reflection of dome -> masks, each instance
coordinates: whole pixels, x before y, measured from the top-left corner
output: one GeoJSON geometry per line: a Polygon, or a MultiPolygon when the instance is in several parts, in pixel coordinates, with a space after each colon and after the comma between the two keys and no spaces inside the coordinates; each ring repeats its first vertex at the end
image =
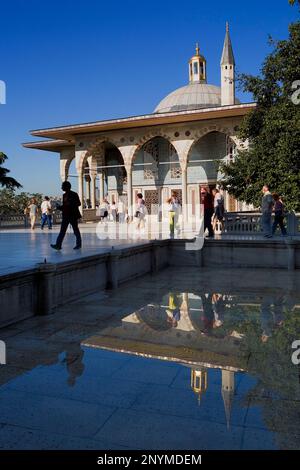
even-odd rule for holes
{"type": "Polygon", "coordinates": [[[165,308],[161,307],[158,305],[147,305],[146,307],[142,308],[136,312],[136,315],[141,322],[145,323],[149,327],[154,330],[159,331],[164,331],[169,329],[172,327],[168,321],[168,316],[166,313],[165,308]]]}
{"type": "Polygon", "coordinates": [[[155,109],[154,113],[172,112],[210,107],[221,106],[221,91],[220,87],[203,83],[190,83],[190,84],[177,89],[165,97],[158,105],[155,109]]]}

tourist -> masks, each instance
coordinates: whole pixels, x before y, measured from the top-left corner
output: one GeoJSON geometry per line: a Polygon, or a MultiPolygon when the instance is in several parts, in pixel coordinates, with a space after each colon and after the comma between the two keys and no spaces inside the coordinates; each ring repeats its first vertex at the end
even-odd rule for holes
{"type": "Polygon", "coordinates": [[[146,210],[145,202],[141,193],[137,193],[137,201],[135,213],[136,225],[136,229],[139,235],[145,226],[145,222],[146,210]]]}
{"type": "Polygon", "coordinates": [[[52,228],[52,209],[49,197],[47,196],[45,196],[44,200],[41,205],[41,229],[43,230],[45,224],[47,221],[48,227],[48,229],[51,230],[52,228]]]}
{"type": "Polygon", "coordinates": [[[213,237],[214,235],[212,224],[212,217],[214,212],[213,201],[212,195],[209,193],[209,189],[205,188],[207,187],[202,187],[201,190],[200,195],[201,205],[203,206],[204,210],[204,234],[207,228],[208,232],[208,237],[213,237]]]}
{"type": "Polygon", "coordinates": [[[104,198],[101,203],[99,208],[100,210],[100,220],[101,222],[104,221],[105,218],[107,222],[109,208],[109,204],[106,198],[104,198]]]}
{"type": "Polygon", "coordinates": [[[51,248],[58,250],[62,249],[62,243],[67,229],[69,224],[72,226],[74,234],[76,238],[76,244],[74,249],[80,249],[82,245],[82,241],[80,232],[78,226],[78,221],[81,217],[79,207],[81,204],[78,194],[75,192],[71,191],[71,186],[70,182],[66,181],[62,183],[62,190],[64,191],[63,200],[62,206],[58,206],[58,210],[62,210],[62,220],[60,232],[58,236],[55,244],[51,244],[51,248]]]}
{"type": "Polygon", "coordinates": [[[282,236],[286,236],[287,232],[284,223],[284,205],[282,200],[276,192],[272,195],[274,202],[274,222],[272,228],[272,234],[274,234],[278,225],[280,225],[279,226],[281,230],[282,236]]]}
{"type": "Polygon", "coordinates": [[[26,216],[28,214],[30,218],[31,230],[33,230],[35,229],[35,225],[38,212],[38,208],[35,197],[30,200],[30,203],[24,212],[26,216]]]}
{"type": "Polygon", "coordinates": [[[263,196],[262,199],[261,207],[262,215],[261,224],[262,222],[263,236],[266,238],[272,238],[272,231],[271,220],[273,205],[274,203],[272,195],[269,190],[269,186],[268,185],[264,185],[262,189],[263,196]]]}
{"type": "Polygon", "coordinates": [[[213,230],[215,233],[217,225],[218,221],[220,225],[221,233],[223,230],[224,209],[224,198],[220,192],[219,189],[215,188],[212,190],[212,194],[214,199],[214,207],[213,226],[213,230]]]}
{"type": "Polygon", "coordinates": [[[176,192],[172,192],[171,198],[168,199],[169,220],[170,234],[170,238],[174,238],[175,229],[175,227],[178,233],[178,221],[180,210],[180,204],[176,192]]]}
{"type": "Polygon", "coordinates": [[[111,215],[114,223],[115,222],[117,221],[117,207],[116,203],[114,199],[112,199],[112,202],[110,207],[111,211],[111,215]]]}
{"type": "Polygon", "coordinates": [[[125,221],[126,208],[125,205],[124,201],[121,199],[119,199],[117,207],[118,219],[119,223],[124,223],[125,221]]]}

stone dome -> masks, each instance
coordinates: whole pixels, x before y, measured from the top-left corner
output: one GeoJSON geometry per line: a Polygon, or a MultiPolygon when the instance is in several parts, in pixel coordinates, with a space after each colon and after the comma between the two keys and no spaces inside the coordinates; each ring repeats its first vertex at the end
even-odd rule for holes
{"type": "Polygon", "coordinates": [[[221,106],[221,88],[217,86],[211,85],[204,83],[190,83],[190,84],[177,89],[166,96],[158,105],[155,109],[153,113],[175,112],[179,111],[221,106]]]}

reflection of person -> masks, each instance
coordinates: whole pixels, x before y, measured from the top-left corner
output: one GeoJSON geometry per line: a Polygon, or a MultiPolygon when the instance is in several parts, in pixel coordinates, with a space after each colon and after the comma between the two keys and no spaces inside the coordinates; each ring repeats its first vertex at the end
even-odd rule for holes
{"type": "Polygon", "coordinates": [[[214,313],[212,307],[212,294],[208,293],[201,296],[203,308],[203,314],[202,318],[204,326],[204,332],[209,332],[213,327],[214,317],[214,313]]]}
{"type": "Polygon", "coordinates": [[[181,317],[180,313],[179,300],[177,297],[177,295],[173,293],[169,293],[169,302],[167,310],[166,308],[166,312],[168,315],[168,320],[172,325],[173,327],[177,327],[179,321],[181,317]]]}
{"type": "Polygon", "coordinates": [[[214,314],[214,321],[213,326],[214,328],[222,326],[223,322],[224,322],[224,318],[225,302],[222,294],[214,293],[212,296],[212,307],[214,314]]]}
{"type": "Polygon", "coordinates": [[[55,244],[51,244],[51,247],[57,250],[61,249],[63,240],[69,224],[72,226],[74,234],[76,238],[76,244],[74,249],[80,249],[82,244],[81,235],[78,226],[78,221],[81,217],[79,207],[81,204],[78,194],[75,192],[71,191],[71,186],[70,182],[66,181],[62,183],[62,189],[64,192],[63,198],[63,202],[62,206],[57,207],[62,211],[62,221],[60,231],[55,244]]]}
{"type": "Polygon", "coordinates": [[[282,325],[283,321],[283,306],[284,300],[282,295],[278,295],[274,297],[270,295],[265,295],[262,299],[260,313],[261,313],[260,318],[261,322],[262,332],[261,338],[262,342],[267,342],[272,335],[274,328],[282,325]],[[272,304],[273,306],[273,313],[272,310],[272,304]]]}
{"type": "Polygon", "coordinates": [[[85,352],[81,349],[80,344],[75,344],[67,350],[63,362],[65,362],[68,373],[68,379],[67,381],[69,386],[75,386],[76,378],[80,377],[83,373],[84,369],[84,365],[82,361],[85,352]]]}

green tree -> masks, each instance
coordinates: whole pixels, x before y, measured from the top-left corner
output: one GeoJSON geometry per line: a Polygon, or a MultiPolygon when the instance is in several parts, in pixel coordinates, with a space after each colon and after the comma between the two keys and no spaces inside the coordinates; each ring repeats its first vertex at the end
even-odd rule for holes
{"type": "Polygon", "coordinates": [[[0,215],[23,214],[24,210],[29,204],[31,198],[35,198],[39,207],[43,199],[41,194],[37,193],[33,194],[25,192],[21,192],[20,194],[15,194],[14,190],[10,188],[0,190],[0,215]]]}
{"type": "Polygon", "coordinates": [[[7,159],[8,157],[2,152],[0,152],[0,184],[2,187],[11,188],[13,189],[22,187],[22,185],[17,181],[13,178],[6,175],[11,171],[2,166],[7,159]]]}
{"type": "Polygon", "coordinates": [[[260,77],[243,74],[239,76],[239,82],[243,91],[250,92],[257,103],[257,107],[244,117],[238,136],[245,142],[249,140],[250,146],[238,151],[237,156],[233,163],[220,165],[224,176],[221,181],[224,188],[238,199],[260,206],[261,189],[264,184],[269,184],[271,191],[277,192],[284,197],[288,210],[300,210],[300,199],[299,195],[300,183],[300,21],[289,25],[289,36],[287,40],[275,41],[270,39],[273,50],[266,58],[263,64],[260,77]]]}

